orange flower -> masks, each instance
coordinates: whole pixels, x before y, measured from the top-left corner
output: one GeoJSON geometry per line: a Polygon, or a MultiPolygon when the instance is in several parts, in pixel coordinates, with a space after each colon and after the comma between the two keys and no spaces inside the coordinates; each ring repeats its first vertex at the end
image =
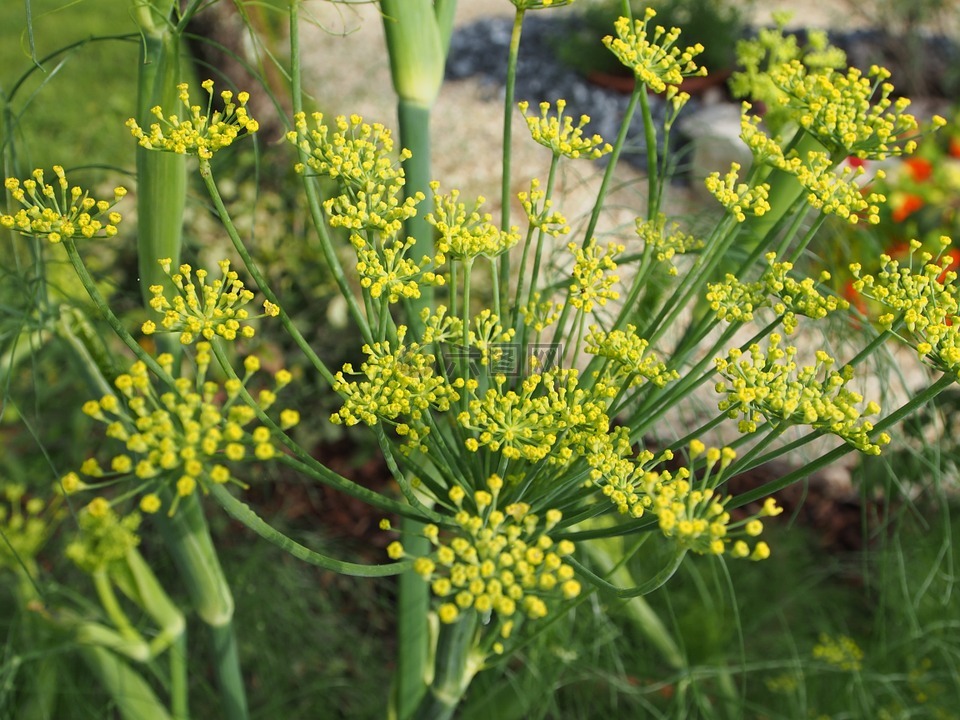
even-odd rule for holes
{"type": "Polygon", "coordinates": [[[848,280],[843,287],[842,294],[845,299],[862,314],[866,316],[867,310],[867,306],[862,294],[855,289],[853,280],[848,280]]]}
{"type": "Polygon", "coordinates": [[[894,222],[900,223],[912,214],[923,207],[925,203],[923,199],[917,195],[910,193],[904,193],[902,196],[902,201],[893,209],[892,218],[894,222]]]}
{"type": "Polygon", "coordinates": [[[960,137],[956,136],[950,137],[948,151],[949,155],[955,158],[960,158],[960,137]]]}
{"type": "Polygon", "coordinates": [[[960,264],[960,248],[951,248],[944,254],[950,259],[948,264],[938,278],[938,282],[943,283],[945,279],[946,274],[951,271],[955,271],[960,264]]]}
{"type": "Polygon", "coordinates": [[[929,179],[932,173],[933,167],[931,162],[923,158],[914,157],[903,160],[903,163],[907,168],[912,178],[919,182],[923,182],[929,179]]]}

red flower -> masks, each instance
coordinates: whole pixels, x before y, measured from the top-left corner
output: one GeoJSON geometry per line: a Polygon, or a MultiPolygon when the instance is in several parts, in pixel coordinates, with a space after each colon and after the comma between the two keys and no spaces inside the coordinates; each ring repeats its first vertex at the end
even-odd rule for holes
{"type": "Polygon", "coordinates": [[[909,171],[911,177],[918,182],[923,182],[929,179],[932,173],[933,167],[931,162],[925,159],[915,157],[906,159],[903,162],[909,171]]]}
{"type": "Polygon", "coordinates": [[[949,262],[938,278],[938,282],[943,283],[948,272],[953,271],[960,265],[960,248],[951,248],[944,253],[948,259],[949,257],[949,262]]]}
{"type": "Polygon", "coordinates": [[[892,218],[894,222],[900,223],[912,214],[923,207],[925,203],[923,199],[917,195],[909,193],[905,193],[902,197],[902,201],[898,206],[893,209],[892,218]]]}
{"type": "Polygon", "coordinates": [[[867,311],[867,307],[864,297],[854,287],[854,280],[848,280],[844,286],[842,293],[842,296],[855,308],[862,314],[866,315],[867,311]]]}
{"type": "Polygon", "coordinates": [[[948,151],[949,155],[955,158],[960,158],[960,137],[955,136],[950,138],[949,143],[948,151]]]}
{"type": "Polygon", "coordinates": [[[850,156],[847,158],[847,162],[852,168],[865,167],[867,164],[867,160],[863,159],[856,156],[850,156]]]}

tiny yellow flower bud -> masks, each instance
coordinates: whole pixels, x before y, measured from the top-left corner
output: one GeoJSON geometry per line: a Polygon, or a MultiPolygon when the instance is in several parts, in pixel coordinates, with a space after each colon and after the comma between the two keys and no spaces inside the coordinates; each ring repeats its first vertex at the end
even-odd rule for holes
{"type": "Polygon", "coordinates": [[[139,506],[141,511],[148,514],[156,513],[161,508],[161,500],[155,493],[150,493],[142,497],[139,506]]]}

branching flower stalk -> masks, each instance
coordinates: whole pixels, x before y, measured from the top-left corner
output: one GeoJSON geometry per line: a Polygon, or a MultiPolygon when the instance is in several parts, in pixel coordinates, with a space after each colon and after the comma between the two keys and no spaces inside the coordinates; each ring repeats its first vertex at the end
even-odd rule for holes
{"type": "MultiPolygon", "coordinates": [[[[73,546],[72,557],[91,573],[106,621],[81,625],[88,661],[108,687],[132,676],[128,717],[165,717],[130,664],[178,648],[183,619],[159,591],[134,547],[140,512],[164,530],[199,614],[212,628],[228,716],[242,719],[247,712],[230,623],[234,605],[214,551],[199,498],[203,494],[267,541],[318,567],[361,578],[400,574],[399,661],[390,710],[400,720],[452,718],[477,674],[500,665],[596,590],[629,600],[651,593],[695,556],[763,561],[774,551],[762,538],[764,521],[782,512],[770,494],[848,452],[881,453],[896,423],[956,381],[960,368],[960,299],[945,237],[938,257],[914,249],[906,264],[885,256],[876,275],[853,268],[856,290],[885,308],[878,330],[852,358],[804,350],[811,326],[850,307],[825,288],[830,276],[804,277],[798,260],[827,215],[871,224],[885,199],[838,163],[846,157],[879,158],[911,151],[919,128],[877,67],[864,74],[784,60],[767,69],[774,97],[799,130],[783,137],[743,108],[742,137],[754,157],[751,169],[723,168],[705,180],[723,215],[702,237],[663,215],[667,150],[657,147],[688,100],[679,83],[699,73],[700,46],[683,47],[678,29],[657,27],[651,10],[641,19],[621,18],[604,44],[637,78],[624,123],[613,144],[587,132],[588,116],[569,117],[564,100],[519,106],[532,138],[550,154],[549,174],[516,197],[524,211],[517,226],[509,224],[510,140],[516,58],[525,11],[565,5],[565,0],[512,0],[517,12],[509,58],[502,211],[497,224],[482,203],[430,177],[428,119],[442,80],[454,3],[382,2],[400,119],[399,148],[387,126],[358,117],[303,112],[297,2],[290,8],[295,115],[288,136],[320,244],[357,329],[362,359],[332,370],[309,345],[261,271],[221,197],[211,158],[259,129],[246,108],[249,95],[201,84],[206,101],[195,105],[179,80],[173,97],[128,124],[145,157],[193,157],[220,222],[264,302],[225,259],[216,273],[177,258],[176,247],[148,259],[155,278],[144,292],[153,315],[138,330],[146,337],[165,337],[158,353],[148,352],[109,307],[84,266],[77,243],[113,239],[122,219],[113,204],[70,186],[61,167],[49,186],[41,173],[5,182],[15,205],[0,226],[63,247],[92,299],[134,357],[82,410],[106,428],[107,443],[59,483],[71,498],[93,493],[78,517],[87,539],[73,546]],[[403,520],[383,562],[360,564],[305,547],[271,526],[241,496],[253,467],[274,462],[403,520]],[[324,422],[370,429],[398,486],[393,495],[373,491],[338,475],[296,442],[294,429],[307,409],[279,406],[280,393],[294,378],[285,368],[266,374],[256,353],[236,360],[236,343],[249,343],[275,317],[340,404],[324,422]],[[630,237],[601,238],[600,216],[632,115],[638,107],[648,145],[647,200],[630,237]],[[854,390],[854,372],[887,341],[905,342],[940,377],[892,412],[854,390]],[[610,157],[590,216],[580,229],[568,225],[554,190],[563,164],[610,157]],[[840,444],[793,471],[735,499],[724,487],[733,476],[831,435],[840,444]],[[716,404],[678,434],[664,420],[710,380],[716,404]],[[149,641],[122,607],[125,594],[159,626],[149,641]],[[665,97],[667,118],[658,128],[647,91],[665,97]],[[713,432],[731,422],[741,437],[723,446],[713,432]],[[507,258],[516,249],[521,277],[511,277],[507,258]],[[354,259],[341,261],[339,241],[354,259]],[[550,240],[564,239],[552,258],[550,240]]],[[[655,615],[639,610],[635,616],[674,666],[683,664],[655,615]]],[[[184,665],[170,655],[176,697],[183,694],[184,665]]],[[[36,565],[21,559],[18,572],[32,578],[36,565]]],[[[19,552],[29,558],[39,545],[24,541],[19,552]]],[[[176,699],[173,714],[186,717],[186,700],[176,699]]]]}

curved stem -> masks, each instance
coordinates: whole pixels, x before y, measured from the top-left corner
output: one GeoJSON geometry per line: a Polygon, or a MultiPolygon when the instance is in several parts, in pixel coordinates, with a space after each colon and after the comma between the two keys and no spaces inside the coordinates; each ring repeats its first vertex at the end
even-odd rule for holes
{"type": "Polygon", "coordinates": [[[231,517],[245,525],[261,537],[299,559],[310,564],[342,574],[359,577],[382,577],[400,574],[412,567],[412,560],[379,565],[365,565],[339,560],[309,549],[274,528],[265,521],[245,503],[236,498],[222,485],[213,485],[210,490],[211,494],[217,502],[231,517]]]}

